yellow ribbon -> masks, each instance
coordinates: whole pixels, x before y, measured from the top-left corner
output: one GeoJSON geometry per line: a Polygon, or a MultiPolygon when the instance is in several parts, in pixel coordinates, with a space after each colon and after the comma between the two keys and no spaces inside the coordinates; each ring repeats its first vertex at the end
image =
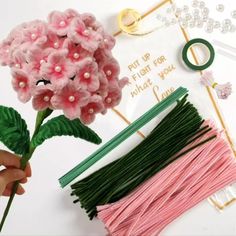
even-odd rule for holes
{"type": "Polygon", "coordinates": [[[151,33],[161,27],[157,27],[151,30],[144,32],[138,32],[140,24],[140,22],[142,19],[142,15],[138,12],[136,10],[127,8],[127,9],[122,10],[118,15],[118,25],[121,30],[122,31],[130,35],[139,36],[141,36],[146,35],[151,33]]]}

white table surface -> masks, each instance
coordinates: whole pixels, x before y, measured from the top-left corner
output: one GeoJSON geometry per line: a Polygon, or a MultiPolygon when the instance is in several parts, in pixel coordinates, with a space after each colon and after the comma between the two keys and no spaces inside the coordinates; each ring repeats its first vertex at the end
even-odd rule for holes
{"type": "MultiPolygon", "coordinates": [[[[75,205],[72,202],[73,199],[69,196],[70,192],[69,188],[60,189],[57,179],[81,160],[97,148],[95,145],[89,144],[83,141],[79,142],[72,138],[61,139],[56,138],[47,142],[37,150],[31,162],[33,173],[32,177],[25,187],[26,191],[26,195],[16,198],[6,223],[2,235],[8,236],[13,235],[54,235],[60,236],[65,235],[72,236],[100,236],[107,235],[102,223],[96,220],[90,222],[83,210],[81,210],[79,204],[75,205]]],[[[153,6],[157,4],[158,0],[122,0],[118,1],[104,0],[97,1],[87,0],[56,0],[10,0],[4,1],[2,0],[0,4],[0,39],[4,38],[11,28],[22,22],[29,21],[37,18],[45,19],[50,11],[55,10],[64,10],[68,8],[74,8],[81,12],[92,12],[104,25],[107,30],[111,33],[117,30],[116,19],[117,13],[124,8],[134,8],[141,12],[144,12],[153,6]]],[[[224,236],[229,235],[236,235],[236,204],[232,205],[222,213],[218,212],[205,201],[182,216],[170,225],[162,234],[167,236],[218,235],[224,236]]],[[[0,68],[0,104],[16,107],[22,115],[26,119],[32,131],[33,127],[35,114],[30,104],[23,105],[17,100],[16,95],[11,87],[9,70],[6,68],[0,68]]],[[[214,33],[209,35],[204,33],[202,29],[195,29],[190,32],[191,37],[199,36],[210,40],[217,39],[236,47],[236,33],[223,35],[214,33]]],[[[99,126],[99,133],[105,142],[110,136],[104,128],[106,124],[104,120],[100,116],[92,126],[96,131],[99,126]]],[[[226,64],[222,63],[222,69],[216,68],[225,80],[226,74],[230,72],[230,76],[229,80],[235,79],[235,68],[228,68],[226,64]]],[[[230,0],[223,0],[226,7],[224,15],[229,15],[231,10],[236,9],[236,1],[230,0]]],[[[229,102],[224,104],[225,112],[231,113],[236,106],[235,95],[229,102]]],[[[207,3],[210,9],[215,12],[215,5],[221,1],[216,1],[208,0],[207,3]]],[[[89,170],[86,174],[90,173],[102,166],[106,163],[106,159],[89,170]]],[[[0,214],[3,210],[7,199],[0,197],[0,214]]],[[[114,122],[117,118],[111,111],[106,115],[114,122]]],[[[177,0],[178,5],[182,5],[187,2],[191,1],[177,0]]],[[[114,151],[120,155],[119,150],[114,151]]],[[[233,126],[236,122],[232,122],[233,126]]]]}

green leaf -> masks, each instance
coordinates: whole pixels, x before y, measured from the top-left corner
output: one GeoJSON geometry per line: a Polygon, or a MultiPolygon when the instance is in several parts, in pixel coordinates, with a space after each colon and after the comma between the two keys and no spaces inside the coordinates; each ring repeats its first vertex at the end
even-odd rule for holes
{"type": "Polygon", "coordinates": [[[25,120],[22,119],[20,114],[15,110],[12,108],[7,107],[3,106],[0,106],[0,141],[12,151],[17,154],[22,155],[28,152],[29,148],[30,138],[29,130],[28,132],[27,127],[25,120]]]}
{"type": "Polygon", "coordinates": [[[70,120],[63,115],[53,118],[45,123],[45,124],[41,126],[38,133],[32,138],[32,142],[31,143],[33,147],[34,148],[35,148],[40,145],[46,140],[55,136],[72,136],[80,138],[96,144],[100,144],[101,140],[99,136],[92,130],[88,127],[82,124],[80,120],[79,119],[71,120],[70,120]]]}

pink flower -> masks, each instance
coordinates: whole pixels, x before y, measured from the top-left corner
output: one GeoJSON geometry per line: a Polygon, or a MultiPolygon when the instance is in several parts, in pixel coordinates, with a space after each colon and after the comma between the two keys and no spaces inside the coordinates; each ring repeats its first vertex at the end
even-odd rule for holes
{"type": "Polygon", "coordinates": [[[10,67],[13,67],[18,69],[22,69],[26,64],[27,63],[25,54],[20,50],[16,50],[15,52],[14,50],[12,57],[11,57],[12,59],[10,65],[10,67]]]}
{"type": "Polygon", "coordinates": [[[46,43],[44,44],[44,48],[50,47],[55,49],[59,49],[63,48],[63,46],[65,39],[61,37],[60,37],[55,33],[49,30],[48,33],[48,39],[46,43]]]}
{"type": "Polygon", "coordinates": [[[70,78],[72,78],[75,74],[75,66],[67,59],[66,59],[68,52],[67,50],[58,50],[58,51],[51,53],[48,58],[48,62],[41,65],[41,74],[44,78],[45,79],[50,80],[50,82],[58,88],[61,88],[67,84],[70,78]]]}
{"type": "Polygon", "coordinates": [[[53,109],[53,107],[51,103],[51,99],[54,94],[52,86],[49,84],[47,85],[41,85],[37,86],[35,90],[33,95],[32,104],[35,110],[41,111],[46,109],[48,108],[53,109]]]}
{"type": "Polygon", "coordinates": [[[109,82],[110,81],[114,79],[117,78],[120,72],[120,68],[118,62],[113,58],[109,58],[111,59],[108,59],[99,65],[101,69],[102,69],[106,76],[109,82]]]}
{"type": "Polygon", "coordinates": [[[87,50],[93,52],[98,48],[102,38],[101,34],[100,34],[96,32],[91,29],[87,28],[86,27],[83,21],[78,17],[77,17],[73,19],[70,29],[68,33],[68,38],[70,38],[73,42],[77,44],[81,44],[82,47],[87,50]]]}
{"type": "Polygon", "coordinates": [[[35,77],[39,78],[43,77],[40,75],[40,71],[42,64],[48,62],[48,57],[54,50],[50,48],[49,48],[42,50],[42,49],[37,47],[33,47],[32,49],[28,51],[27,58],[28,64],[29,62],[29,67],[32,73],[33,73],[35,77]]]}
{"type": "Polygon", "coordinates": [[[51,98],[51,102],[54,108],[58,109],[62,109],[66,117],[72,120],[72,119],[79,118],[79,117],[81,113],[81,107],[85,106],[87,105],[89,101],[90,93],[80,88],[77,84],[72,81],[70,81],[66,86],[51,98]]]}
{"type": "Polygon", "coordinates": [[[63,47],[66,48],[69,52],[67,57],[74,63],[78,62],[86,58],[94,56],[92,54],[92,53],[86,50],[79,45],[80,44],[76,45],[75,43],[68,39],[66,39],[64,43],[63,47]]]}
{"type": "Polygon", "coordinates": [[[0,47],[0,62],[2,66],[10,65],[11,64],[10,53],[11,46],[8,41],[4,40],[6,41],[1,42],[0,47]]]}
{"type": "Polygon", "coordinates": [[[95,16],[89,13],[83,13],[82,15],[81,13],[81,18],[84,23],[86,27],[92,30],[97,31],[103,28],[101,24],[97,21],[96,20],[95,16]]]}
{"type": "Polygon", "coordinates": [[[110,86],[108,94],[105,98],[104,100],[104,104],[106,108],[111,108],[119,104],[122,96],[121,93],[121,88],[120,90],[119,86],[110,86]]]}
{"type": "Polygon", "coordinates": [[[78,62],[77,74],[76,72],[75,82],[76,82],[84,89],[86,89],[91,92],[96,91],[99,87],[98,70],[97,63],[94,62],[92,58],[87,58],[85,59],[79,63],[78,62]]]}
{"type": "Polygon", "coordinates": [[[95,119],[95,117],[97,113],[101,113],[104,109],[104,105],[103,104],[102,99],[101,97],[97,95],[93,95],[91,98],[89,103],[85,106],[81,108],[81,113],[80,117],[82,122],[86,124],[88,124],[92,123],[95,119]]]}
{"type": "Polygon", "coordinates": [[[27,72],[17,69],[13,69],[12,72],[13,79],[12,80],[12,84],[14,89],[17,93],[18,95],[18,99],[24,103],[28,102],[30,100],[32,93],[32,92],[36,85],[35,84],[33,79],[28,76],[27,72]]]}
{"type": "Polygon", "coordinates": [[[104,32],[103,33],[103,40],[100,46],[100,47],[108,50],[112,50],[115,45],[115,41],[116,42],[114,37],[104,32]]]}
{"type": "Polygon", "coordinates": [[[56,34],[60,36],[64,36],[67,35],[70,25],[71,20],[66,13],[61,12],[57,11],[54,11],[50,13],[48,17],[49,25],[49,29],[56,34]]]}
{"type": "Polygon", "coordinates": [[[23,35],[24,47],[28,49],[29,46],[32,45],[32,44],[41,46],[42,45],[47,41],[47,29],[46,25],[43,21],[35,20],[37,21],[30,22],[26,29],[23,29],[23,35]]]}

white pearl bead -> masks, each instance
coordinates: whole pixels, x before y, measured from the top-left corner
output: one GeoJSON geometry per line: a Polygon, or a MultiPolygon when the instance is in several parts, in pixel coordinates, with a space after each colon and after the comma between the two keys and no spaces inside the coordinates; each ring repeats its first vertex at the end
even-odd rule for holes
{"type": "Polygon", "coordinates": [[[184,17],[185,20],[188,21],[192,19],[192,18],[191,14],[186,14],[184,17]]]}
{"type": "Polygon", "coordinates": [[[236,19],[236,10],[235,10],[231,12],[231,14],[232,18],[236,19]]]}
{"type": "Polygon", "coordinates": [[[34,33],[31,34],[31,39],[34,40],[37,38],[37,35],[34,33]]]}
{"type": "Polygon", "coordinates": [[[48,102],[50,99],[50,97],[48,96],[44,96],[43,100],[46,102],[48,102]]]}
{"type": "Polygon", "coordinates": [[[61,66],[55,66],[55,71],[59,73],[59,71],[60,73],[62,69],[61,66]]]}
{"type": "Polygon", "coordinates": [[[5,52],[8,53],[9,53],[9,49],[6,49],[5,52]]]}
{"type": "Polygon", "coordinates": [[[74,102],[75,101],[75,97],[73,96],[69,96],[68,100],[71,102],[74,102]]]}
{"type": "Polygon", "coordinates": [[[18,64],[15,64],[15,66],[16,68],[20,68],[21,67],[20,64],[16,63],[18,64]]]}
{"type": "Polygon", "coordinates": [[[229,26],[225,25],[223,25],[221,29],[221,33],[225,33],[224,34],[228,32],[230,28],[229,26]]]}
{"type": "Polygon", "coordinates": [[[220,29],[221,25],[219,21],[215,21],[214,24],[214,28],[218,29],[219,27],[220,29]]]}
{"type": "Polygon", "coordinates": [[[65,21],[61,21],[59,24],[60,27],[65,27],[66,26],[66,22],[65,21]]]}
{"type": "Polygon", "coordinates": [[[202,10],[202,14],[204,15],[208,15],[209,13],[209,9],[206,7],[205,6],[202,10]]]}
{"type": "Polygon", "coordinates": [[[57,42],[54,43],[54,48],[57,48],[55,49],[59,48],[59,43],[57,42]]]}
{"type": "Polygon", "coordinates": [[[40,60],[40,64],[42,64],[46,62],[44,61],[46,60],[42,59],[40,60]]]}
{"type": "Polygon", "coordinates": [[[230,26],[232,23],[230,19],[227,19],[223,20],[223,25],[230,26]]]}
{"type": "Polygon", "coordinates": [[[80,57],[79,53],[74,53],[73,56],[74,59],[78,59],[80,57]]]}
{"type": "Polygon", "coordinates": [[[205,6],[205,2],[201,1],[199,4],[199,8],[204,8],[205,6]]]}
{"type": "Polygon", "coordinates": [[[93,114],[94,113],[94,109],[92,108],[91,107],[88,111],[88,113],[93,114]]]}
{"type": "Polygon", "coordinates": [[[202,17],[203,22],[207,22],[209,18],[207,17],[209,16],[205,15],[202,17]]]}
{"type": "Polygon", "coordinates": [[[104,43],[108,43],[108,39],[104,39],[104,43]]]}
{"type": "Polygon", "coordinates": [[[84,30],[83,33],[83,35],[88,36],[89,34],[89,30],[84,30]]]}
{"type": "Polygon", "coordinates": [[[88,79],[89,77],[90,79],[90,73],[89,72],[85,72],[84,74],[84,78],[88,79]]]}
{"type": "Polygon", "coordinates": [[[106,73],[109,77],[112,73],[112,71],[111,70],[107,70],[106,73]]]}
{"type": "Polygon", "coordinates": [[[202,20],[198,20],[196,24],[196,25],[198,28],[202,28],[203,26],[203,21],[202,20]]]}
{"type": "Polygon", "coordinates": [[[206,29],[204,30],[208,33],[212,33],[213,31],[213,26],[211,25],[207,25],[206,29]]]}
{"type": "Polygon", "coordinates": [[[194,28],[196,23],[196,21],[192,20],[189,22],[189,27],[192,28],[194,28]]]}
{"type": "Polygon", "coordinates": [[[20,88],[24,88],[26,85],[26,83],[22,81],[20,83],[19,81],[19,86],[20,88]]]}
{"type": "Polygon", "coordinates": [[[112,101],[112,99],[111,98],[107,98],[106,101],[107,103],[111,103],[112,101]]]}
{"type": "Polygon", "coordinates": [[[224,6],[223,4],[219,4],[216,6],[216,10],[219,12],[223,12],[225,7],[224,6]]]}

